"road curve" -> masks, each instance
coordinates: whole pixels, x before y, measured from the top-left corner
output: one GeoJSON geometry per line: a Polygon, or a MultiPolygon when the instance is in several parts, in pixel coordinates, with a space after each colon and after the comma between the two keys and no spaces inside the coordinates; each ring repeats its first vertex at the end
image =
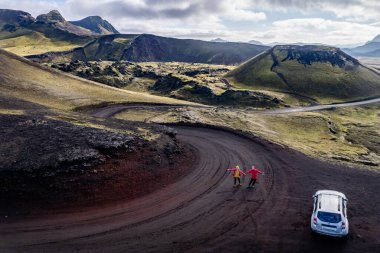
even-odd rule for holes
{"type": "MultiPolygon", "coordinates": [[[[379,178],[379,173],[332,165],[311,159],[297,152],[258,139],[252,140],[227,132],[202,128],[177,127],[178,139],[194,151],[198,158],[191,173],[177,182],[149,195],[124,203],[81,213],[67,214],[59,214],[48,217],[30,217],[26,219],[9,219],[0,218],[0,253],[27,252],[203,252],[244,252],[248,251],[263,252],[326,252],[330,249],[348,252],[374,252],[380,243],[380,207],[376,204],[379,178]],[[311,207],[311,196],[315,190],[329,188],[345,192],[349,199],[349,213],[352,236],[345,242],[312,237],[309,232],[309,218],[311,207]],[[226,173],[226,169],[238,164],[247,166],[253,163],[265,172],[254,190],[248,190],[244,187],[232,188],[232,176],[226,173]]],[[[247,184],[249,178],[243,178],[243,185],[247,184]]]]}

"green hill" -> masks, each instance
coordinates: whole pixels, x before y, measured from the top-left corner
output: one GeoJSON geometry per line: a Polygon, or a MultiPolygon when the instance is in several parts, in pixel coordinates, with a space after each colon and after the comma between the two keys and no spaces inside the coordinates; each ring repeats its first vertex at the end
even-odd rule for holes
{"type": "Polygon", "coordinates": [[[253,45],[245,43],[238,43],[228,42],[224,43],[200,41],[201,40],[182,39],[168,38],[146,34],[138,37],[134,40],[130,48],[125,53],[125,59],[132,61],[169,61],[205,63],[229,65],[238,64],[264,51],[267,47],[263,46],[253,45]]]}
{"type": "Polygon", "coordinates": [[[377,96],[380,96],[380,78],[379,74],[363,65],[357,60],[343,52],[338,48],[323,46],[304,46],[286,45],[284,46],[276,46],[252,59],[246,62],[231,72],[227,73],[226,77],[238,87],[248,89],[277,91],[295,93],[322,101],[345,101],[377,96]]]}
{"type": "Polygon", "coordinates": [[[72,61],[79,60],[83,61],[100,60],[124,60],[138,62],[146,62],[150,61],[161,62],[168,62],[172,61],[183,62],[189,62],[219,64],[229,65],[238,64],[264,51],[268,47],[241,43],[225,43],[209,42],[197,40],[188,40],[169,38],[146,34],[138,35],[131,35],[114,34],[103,36],[84,46],[67,52],[49,53],[42,55],[35,55],[28,58],[42,62],[53,62],[72,61]]]}
{"type": "Polygon", "coordinates": [[[28,103],[54,109],[71,110],[83,106],[95,105],[103,103],[134,103],[138,102],[155,103],[180,104],[190,104],[189,102],[137,92],[122,90],[62,73],[29,61],[24,58],[15,55],[0,49],[0,101],[24,101],[21,103],[28,103]]]}

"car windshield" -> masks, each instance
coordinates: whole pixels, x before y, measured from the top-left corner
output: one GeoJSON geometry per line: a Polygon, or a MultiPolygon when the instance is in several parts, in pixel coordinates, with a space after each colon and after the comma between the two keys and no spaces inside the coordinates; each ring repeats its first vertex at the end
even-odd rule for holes
{"type": "Polygon", "coordinates": [[[322,222],[335,223],[339,223],[341,220],[341,216],[340,214],[327,212],[319,211],[317,216],[319,220],[324,221],[322,222]]]}

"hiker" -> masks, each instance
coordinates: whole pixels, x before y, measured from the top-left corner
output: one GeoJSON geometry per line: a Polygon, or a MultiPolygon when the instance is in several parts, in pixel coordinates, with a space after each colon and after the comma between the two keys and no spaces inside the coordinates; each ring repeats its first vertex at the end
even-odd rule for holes
{"type": "Polygon", "coordinates": [[[246,175],[242,170],[241,171],[239,167],[237,164],[235,168],[227,169],[227,171],[233,171],[234,182],[234,186],[235,186],[237,182],[237,180],[239,184],[236,186],[241,186],[240,176],[242,175],[246,175]]]}
{"type": "Polygon", "coordinates": [[[251,178],[249,184],[247,188],[253,188],[253,187],[256,182],[258,178],[259,173],[260,174],[264,174],[263,175],[265,174],[259,170],[254,167],[256,166],[252,166],[252,170],[251,168],[247,173],[247,174],[251,174],[251,178]]]}

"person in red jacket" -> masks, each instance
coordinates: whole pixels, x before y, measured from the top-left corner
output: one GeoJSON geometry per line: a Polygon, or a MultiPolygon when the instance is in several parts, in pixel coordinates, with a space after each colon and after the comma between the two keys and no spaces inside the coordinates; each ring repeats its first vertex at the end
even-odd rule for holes
{"type": "Polygon", "coordinates": [[[241,186],[241,182],[240,179],[241,175],[246,175],[246,173],[245,173],[241,170],[240,169],[238,165],[237,164],[235,168],[227,169],[227,171],[233,171],[234,185],[234,187],[237,182],[237,180],[239,184],[236,186],[241,186]]]}
{"type": "Polygon", "coordinates": [[[251,174],[251,178],[249,184],[247,188],[253,188],[253,187],[257,180],[258,179],[258,175],[261,174],[265,174],[259,170],[254,167],[256,166],[252,166],[252,170],[251,168],[247,173],[247,174],[251,174]]]}

